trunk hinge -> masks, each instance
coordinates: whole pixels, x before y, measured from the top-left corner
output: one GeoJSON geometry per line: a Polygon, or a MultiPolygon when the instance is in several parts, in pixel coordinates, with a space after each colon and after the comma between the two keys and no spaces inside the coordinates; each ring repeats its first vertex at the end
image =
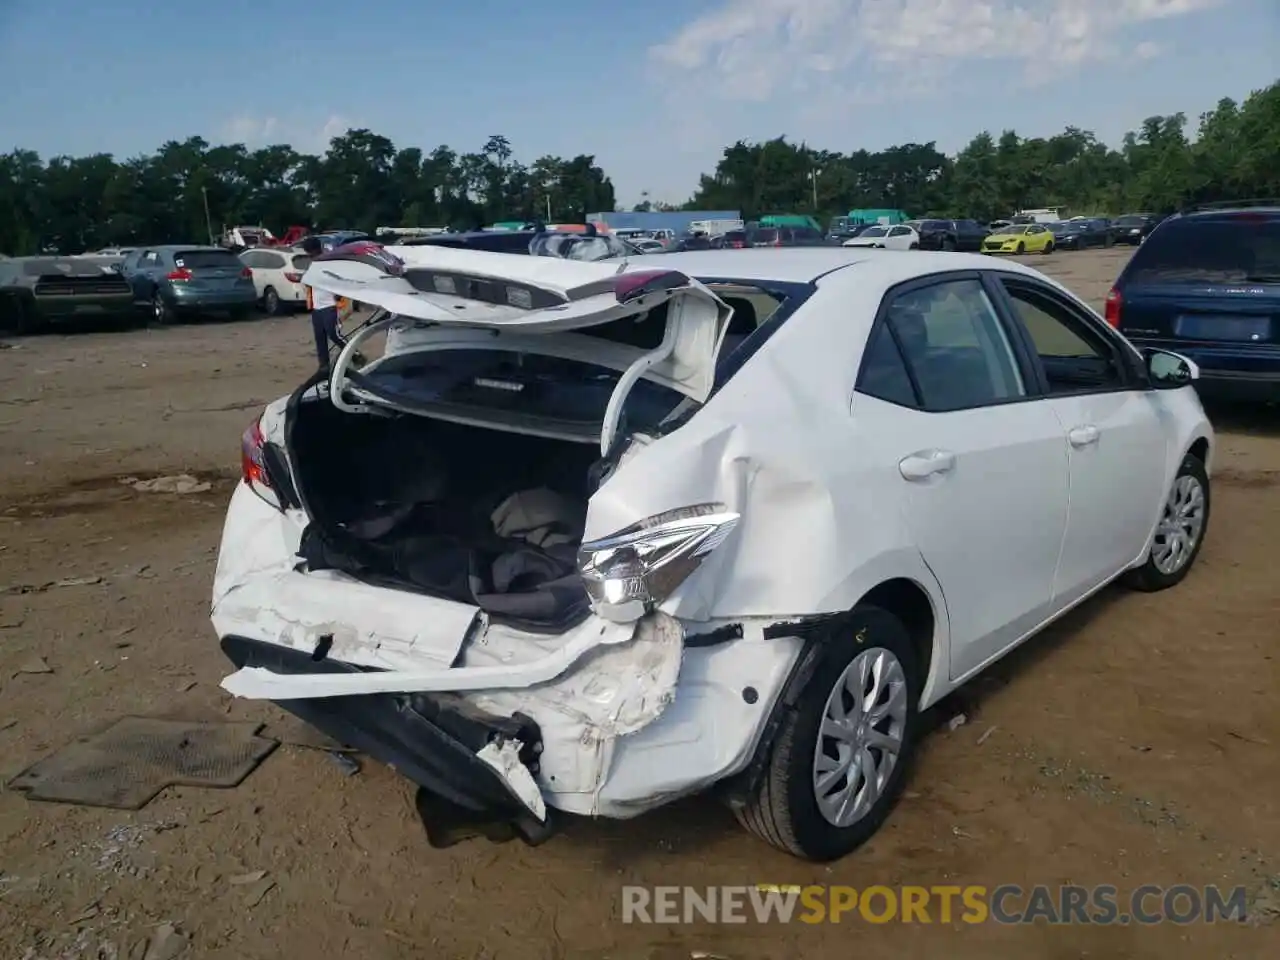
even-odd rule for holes
{"type": "Polygon", "coordinates": [[[600,447],[602,456],[608,458],[613,451],[621,423],[622,409],[627,397],[637,381],[648,371],[671,356],[676,344],[680,324],[677,319],[669,316],[663,339],[658,347],[636,359],[621,375],[607,404],[602,426],[600,447]]]}

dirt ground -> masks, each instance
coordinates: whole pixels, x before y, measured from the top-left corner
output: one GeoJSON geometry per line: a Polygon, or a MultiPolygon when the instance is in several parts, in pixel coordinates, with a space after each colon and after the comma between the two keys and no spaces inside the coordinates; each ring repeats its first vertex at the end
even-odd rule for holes
{"type": "MultiPolygon", "coordinates": [[[[1275,544],[1280,538],[1280,411],[1214,410],[1220,434],[1211,529],[1198,566],[1184,585],[1160,596],[1108,591],[1017,653],[940,712],[902,804],[876,839],[856,855],[826,867],[802,864],[748,837],[717,804],[699,798],[626,824],[579,821],[541,848],[471,842],[440,852],[427,847],[406,782],[372,762],[350,777],[323,751],[285,745],[235,790],[170,789],[137,814],[32,802],[12,791],[0,792],[0,958],[141,958],[142,944],[167,922],[186,938],[185,956],[250,960],[286,957],[687,958],[701,951],[727,958],[836,957],[1275,957],[1280,946],[1280,919],[1251,925],[1125,927],[890,924],[868,931],[843,925],[627,925],[620,922],[622,884],[1081,884],[1246,885],[1257,917],[1280,914],[1280,723],[1275,544]],[[272,887],[232,884],[229,879],[258,870],[272,887]],[[961,710],[968,722],[953,729],[946,722],[961,710]]],[[[238,437],[257,407],[295,386],[312,368],[309,324],[299,318],[8,340],[0,351],[0,777],[4,782],[43,755],[123,714],[282,721],[275,707],[231,700],[217,685],[228,671],[207,619],[213,561],[226,499],[238,473],[238,437]],[[184,473],[212,482],[210,491],[186,495],[139,492],[119,480],[184,473]],[[23,672],[39,657],[52,672],[23,672]]],[[[1036,265],[1099,305],[1126,254],[1117,250],[1034,257],[1036,265]]]]}

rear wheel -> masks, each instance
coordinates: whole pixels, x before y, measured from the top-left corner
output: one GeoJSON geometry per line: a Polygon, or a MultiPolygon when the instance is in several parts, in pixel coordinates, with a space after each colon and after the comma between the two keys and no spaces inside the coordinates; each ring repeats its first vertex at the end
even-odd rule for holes
{"type": "Polygon", "coordinates": [[[1188,453],[1181,464],[1166,499],[1149,554],[1144,564],[1128,572],[1124,578],[1126,585],[1143,592],[1152,592],[1172,587],[1185,578],[1200,551],[1210,516],[1210,485],[1203,461],[1188,453]]]}
{"type": "Polygon", "coordinates": [[[152,322],[158,326],[164,326],[174,321],[174,312],[164,299],[161,293],[157,290],[153,296],[151,304],[152,322]]]}
{"type": "Polygon", "coordinates": [[[829,861],[844,856],[871,838],[887,817],[900,794],[914,749],[919,724],[917,706],[922,684],[916,652],[901,620],[879,607],[864,606],[854,609],[844,635],[828,640],[798,702],[785,710],[767,765],[755,793],[735,816],[746,829],[778,848],[811,861],[829,861]]]}
{"type": "Polygon", "coordinates": [[[282,311],[281,302],[278,294],[273,287],[267,287],[263,296],[263,309],[266,314],[273,317],[280,315],[282,311]]]}
{"type": "Polygon", "coordinates": [[[1025,242],[1019,241],[1016,247],[1015,253],[1019,254],[1024,254],[1026,249],[1025,242]]]}
{"type": "Polygon", "coordinates": [[[916,242],[912,242],[909,246],[908,250],[920,250],[920,245],[916,242]]]}
{"type": "Polygon", "coordinates": [[[1054,252],[1055,247],[1054,243],[1051,241],[1046,244],[1046,245],[1043,251],[1042,250],[1043,255],[1048,255],[1054,252]]]}
{"type": "Polygon", "coordinates": [[[34,304],[24,297],[17,294],[0,295],[0,329],[6,329],[15,334],[22,335],[34,332],[39,324],[39,316],[34,304]]]}

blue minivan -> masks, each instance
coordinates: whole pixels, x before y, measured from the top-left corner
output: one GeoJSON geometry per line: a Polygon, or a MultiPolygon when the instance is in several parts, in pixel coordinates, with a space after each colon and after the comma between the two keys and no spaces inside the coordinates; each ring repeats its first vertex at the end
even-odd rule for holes
{"type": "Polygon", "coordinates": [[[1106,298],[1105,319],[1139,348],[1151,347],[1179,352],[1198,364],[1201,372],[1197,387],[1204,395],[1241,399],[1280,400],[1280,200],[1200,207],[1166,219],[1152,231],[1123,270],[1106,298]]]}

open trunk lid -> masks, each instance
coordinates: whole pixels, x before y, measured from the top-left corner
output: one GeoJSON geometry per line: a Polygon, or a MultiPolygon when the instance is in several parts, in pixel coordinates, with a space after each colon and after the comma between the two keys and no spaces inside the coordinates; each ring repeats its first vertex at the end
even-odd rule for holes
{"type": "MultiPolygon", "coordinates": [[[[598,340],[601,363],[625,372],[618,389],[630,386],[639,376],[656,380],[699,402],[707,400],[715,380],[715,359],[733,310],[705,286],[678,271],[633,268],[625,261],[587,262],[425,246],[390,246],[362,243],[340,248],[315,259],[301,280],[306,285],[384,310],[400,319],[417,321],[424,332],[433,327],[485,329],[521,337],[573,333],[632,317],[640,318],[658,306],[667,305],[667,334],[657,350],[598,340]]],[[[388,350],[438,349],[438,340],[402,326],[398,338],[388,342],[388,350]]],[[[340,394],[342,384],[337,382],[331,393],[340,394]]]]}

